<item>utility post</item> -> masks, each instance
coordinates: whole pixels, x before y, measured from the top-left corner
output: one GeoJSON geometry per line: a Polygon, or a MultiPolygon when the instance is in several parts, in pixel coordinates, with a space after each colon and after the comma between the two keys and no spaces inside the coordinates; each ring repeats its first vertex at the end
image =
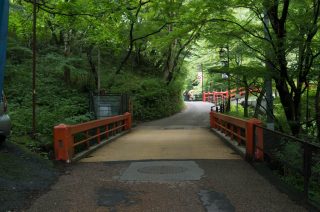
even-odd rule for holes
{"type": "Polygon", "coordinates": [[[197,73],[198,71],[197,75],[197,79],[200,81],[201,85],[201,93],[203,96],[204,88],[204,78],[203,65],[201,64],[200,63],[197,67],[197,73]]]}
{"type": "Polygon", "coordinates": [[[306,96],[307,94],[306,101],[306,130],[308,135],[308,129],[310,125],[309,120],[310,115],[309,112],[310,114],[309,109],[309,82],[307,78],[306,82],[307,90],[306,96]]]}
{"type": "Polygon", "coordinates": [[[97,85],[98,95],[100,95],[101,85],[101,75],[100,77],[101,73],[100,75],[101,71],[101,57],[100,46],[98,46],[97,53],[98,59],[97,72],[97,76],[98,80],[97,85]]]}
{"type": "Polygon", "coordinates": [[[8,26],[9,6],[9,1],[7,0],[4,0],[0,1],[0,100],[2,96],[3,85],[4,77],[4,72],[6,60],[6,54],[7,42],[8,26]]]}
{"type": "MultiPolygon", "coordinates": [[[[222,66],[228,69],[229,67],[230,57],[229,53],[230,53],[229,49],[229,45],[227,43],[226,47],[221,47],[219,53],[220,59],[222,66]]],[[[225,75],[224,73],[223,76],[226,76],[228,85],[227,84],[228,94],[227,102],[225,110],[227,112],[229,112],[231,107],[230,104],[231,104],[230,91],[231,89],[230,74],[228,71],[225,75]]]]}
{"type": "Polygon", "coordinates": [[[37,0],[33,0],[33,39],[32,46],[33,54],[32,77],[32,137],[35,138],[36,132],[36,45],[37,39],[36,34],[37,12],[37,0]]]}
{"type": "Polygon", "coordinates": [[[202,89],[202,95],[204,91],[204,76],[203,69],[203,65],[202,64],[200,65],[201,71],[201,75],[202,75],[201,79],[202,89]]]}
{"type": "MultiPolygon", "coordinates": [[[[230,95],[231,85],[230,77],[231,77],[230,73],[228,71],[227,77],[228,75],[228,98],[227,103],[226,112],[230,112],[231,106],[231,99],[230,95]]],[[[226,65],[228,65],[225,67],[229,68],[230,56],[229,46],[228,43],[226,47],[227,49],[227,61],[226,65]]]]}
{"type": "Polygon", "coordinates": [[[236,102],[236,111],[238,114],[239,110],[239,106],[238,108],[239,102],[239,100],[241,97],[239,89],[239,77],[240,76],[236,75],[236,96],[235,94],[236,102]]]}
{"type": "MultiPolygon", "coordinates": [[[[271,51],[266,50],[266,52],[267,58],[265,66],[266,65],[267,72],[265,76],[265,81],[264,81],[266,92],[267,118],[267,128],[273,130],[274,130],[274,126],[273,109],[273,105],[272,86],[272,77],[273,67],[270,61],[272,57],[272,55],[271,51]]],[[[268,31],[269,21],[269,20],[266,9],[265,8],[264,15],[264,20],[263,18],[264,24],[264,34],[266,39],[269,40],[271,39],[268,31]]]]}

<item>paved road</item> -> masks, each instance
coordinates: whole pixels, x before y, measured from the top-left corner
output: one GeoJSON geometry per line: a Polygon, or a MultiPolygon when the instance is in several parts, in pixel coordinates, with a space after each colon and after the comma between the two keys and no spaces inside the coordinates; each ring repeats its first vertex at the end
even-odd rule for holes
{"type": "Polygon", "coordinates": [[[186,102],[186,106],[185,110],[170,117],[162,119],[155,121],[145,123],[140,126],[149,127],[172,127],[172,128],[181,126],[182,127],[209,127],[209,114],[211,107],[213,104],[206,102],[186,102]]]}
{"type": "Polygon", "coordinates": [[[234,151],[221,142],[219,138],[210,131],[209,126],[209,112],[212,104],[200,102],[187,102],[185,110],[173,116],[159,120],[142,124],[134,129],[132,132],[118,139],[114,142],[100,149],[81,161],[82,162],[130,161],[135,160],[166,160],[170,159],[174,160],[191,159],[241,159],[234,151]]]}
{"type": "Polygon", "coordinates": [[[207,128],[209,124],[208,114],[211,104],[199,102],[188,102],[185,111],[168,118],[143,124],[132,130],[132,132],[120,138],[69,168],[69,169],[47,193],[34,202],[29,211],[160,211],[196,212],[201,211],[307,211],[289,199],[287,195],[280,192],[263,177],[257,173],[255,169],[243,160],[211,132],[207,128]]]}

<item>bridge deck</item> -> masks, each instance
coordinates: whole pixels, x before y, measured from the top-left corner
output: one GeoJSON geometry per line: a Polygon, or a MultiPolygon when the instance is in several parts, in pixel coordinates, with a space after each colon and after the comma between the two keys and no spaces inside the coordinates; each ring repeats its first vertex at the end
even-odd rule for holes
{"type": "Polygon", "coordinates": [[[205,127],[209,125],[209,115],[210,103],[188,103],[185,111],[174,116],[161,120],[144,124],[134,129],[128,134],[105,146],[80,162],[71,167],[67,174],[61,176],[58,182],[44,195],[34,202],[29,211],[162,211],[193,212],[200,211],[307,211],[294,202],[285,194],[279,191],[262,176],[258,174],[254,168],[242,159],[205,127]]]}
{"type": "Polygon", "coordinates": [[[177,127],[158,129],[147,127],[139,127],[131,132],[95,152],[88,157],[81,160],[81,162],[93,162],[116,161],[144,160],[183,159],[240,159],[240,157],[231,149],[218,139],[219,138],[208,129],[202,128],[183,128],[177,127]]]}

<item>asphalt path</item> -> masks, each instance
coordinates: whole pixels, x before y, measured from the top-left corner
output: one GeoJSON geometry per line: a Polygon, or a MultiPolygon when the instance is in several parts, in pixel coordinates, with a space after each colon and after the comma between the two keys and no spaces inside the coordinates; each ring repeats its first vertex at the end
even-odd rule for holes
{"type": "Polygon", "coordinates": [[[150,126],[162,128],[160,127],[180,127],[178,126],[187,127],[209,127],[209,113],[213,105],[212,103],[204,102],[195,102],[189,101],[191,102],[185,102],[185,109],[181,112],[169,117],[154,121],[150,122],[147,122],[140,125],[139,126],[145,127],[150,126]]]}
{"type": "Polygon", "coordinates": [[[213,133],[209,130],[209,114],[212,104],[204,102],[186,102],[186,106],[183,111],[170,117],[142,124],[136,127],[129,133],[119,138],[115,141],[99,149],[88,157],[81,160],[81,162],[95,162],[118,161],[155,160],[185,160],[196,159],[240,159],[240,156],[236,155],[233,150],[226,145],[213,133]]]}

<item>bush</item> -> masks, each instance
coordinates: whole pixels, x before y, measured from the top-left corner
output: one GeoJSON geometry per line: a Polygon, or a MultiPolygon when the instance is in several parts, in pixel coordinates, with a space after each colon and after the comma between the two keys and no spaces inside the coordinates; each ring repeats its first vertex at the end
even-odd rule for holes
{"type": "MultiPolygon", "coordinates": [[[[15,141],[23,144],[36,151],[38,151],[43,146],[48,146],[52,145],[52,137],[53,127],[61,123],[71,124],[75,124],[88,121],[93,118],[89,111],[89,96],[87,91],[93,87],[92,75],[87,60],[80,56],[64,57],[58,49],[48,49],[38,53],[36,84],[36,140],[27,139],[32,130],[32,73],[31,69],[32,65],[29,52],[22,48],[21,53],[16,57],[8,59],[5,77],[5,89],[9,104],[9,115],[11,116],[13,128],[13,137],[15,141]],[[70,72],[70,81],[67,85],[64,81],[64,71],[66,67],[70,72]]],[[[139,121],[151,120],[160,118],[171,115],[181,110],[183,106],[182,95],[183,81],[178,79],[168,85],[156,71],[151,73],[141,70],[136,72],[125,70],[120,74],[114,74],[115,68],[109,64],[101,67],[101,87],[110,93],[125,93],[130,95],[133,103],[133,110],[134,120],[139,121]]],[[[9,48],[9,52],[16,51],[9,48]]]]}
{"type": "Polygon", "coordinates": [[[117,93],[128,93],[131,97],[133,105],[133,110],[134,120],[139,121],[143,121],[156,119],[168,116],[180,111],[183,106],[182,95],[182,86],[178,83],[173,83],[169,85],[164,81],[160,78],[156,76],[140,76],[131,72],[127,72],[116,77],[114,76],[108,80],[115,80],[112,87],[111,86],[110,92],[117,93]]]}

